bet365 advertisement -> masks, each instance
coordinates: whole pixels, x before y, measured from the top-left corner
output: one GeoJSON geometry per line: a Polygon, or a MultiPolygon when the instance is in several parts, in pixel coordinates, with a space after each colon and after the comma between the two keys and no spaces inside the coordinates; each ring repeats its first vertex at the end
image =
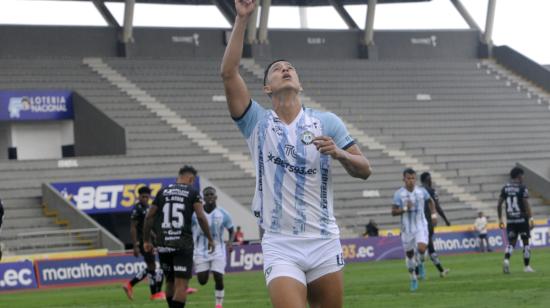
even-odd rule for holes
{"type": "MultiPolygon", "coordinates": [[[[73,182],[53,183],[50,184],[57,190],[69,201],[75,206],[86,213],[91,214],[122,212],[130,212],[135,203],[138,201],[138,190],[145,185],[151,189],[153,198],[159,192],[162,187],[175,183],[176,177],[169,177],[167,178],[148,178],[99,181],[73,182]]],[[[194,185],[196,189],[200,189],[200,178],[197,177],[194,185]]]]}

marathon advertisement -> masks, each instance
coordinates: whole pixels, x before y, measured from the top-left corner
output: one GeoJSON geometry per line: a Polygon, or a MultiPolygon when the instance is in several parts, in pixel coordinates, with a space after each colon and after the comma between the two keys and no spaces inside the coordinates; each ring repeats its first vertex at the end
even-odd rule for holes
{"type": "MultiPolygon", "coordinates": [[[[176,177],[170,177],[168,178],[154,178],[128,179],[101,181],[54,183],[50,183],[68,201],[80,210],[88,214],[114,213],[117,212],[130,212],[138,200],[138,190],[145,185],[151,189],[153,198],[159,192],[162,187],[175,183],[176,177]]],[[[197,177],[194,184],[196,189],[200,189],[200,178],[197,177]]]]}
{"type": "Polygon", "coordinates": [[[144,269],[146,265],[142,258],[137,258],[132,255],[120,255],[116,256],[111,256],[87,258],[51,260],[42,260],[36,261],[36,272],[38,283],[40,288],[64,285],[79,285],[89,283],[108,282],[133,278],[136,274],[144,269]]]}
{"type": "Polygon", "coordinates": [[[37,282],[35,276],[33,265],[32,261],[27,261],[8,263],[0,263],[0,292],[5,291],[10,291],[26,289],[32,289],[37,288],[37,282]]]}
{"type": "Polygon", "coordinates": [[[64,90],[45,90],[43,91],[0,91],[0,120],[11,121],[55,120],[74,119],[72,93],[73,92],[64,90]]]}

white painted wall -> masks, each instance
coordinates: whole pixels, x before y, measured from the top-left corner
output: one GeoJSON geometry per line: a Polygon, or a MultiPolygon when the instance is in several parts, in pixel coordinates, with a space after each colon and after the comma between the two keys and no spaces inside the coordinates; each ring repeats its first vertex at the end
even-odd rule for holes
{"type": "Polygon", "coordinates": [[[74,144],[73,120],[67,120],[65,121],[24,122],[12,122],[11,127],[11,146],[16,147],[17,149],[18,160],[47,159],[57,159],[62,158],[62,153],[61,146],[74,144]]]}

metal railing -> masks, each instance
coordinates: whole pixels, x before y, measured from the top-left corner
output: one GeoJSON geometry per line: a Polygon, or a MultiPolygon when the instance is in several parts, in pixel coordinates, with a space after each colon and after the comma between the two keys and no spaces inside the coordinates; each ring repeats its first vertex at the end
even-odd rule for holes
{"type": "Polygon", "coordinates": [[[17,234],[17,246],[15,247],[17,250],[40,249],[54,249],[65,248],[92,249],[101,247],[101,234],[100,229],[94,228],[88,228],[86,229],[77,229],[53,231],[45,231],[22,233],[17,234]]]}

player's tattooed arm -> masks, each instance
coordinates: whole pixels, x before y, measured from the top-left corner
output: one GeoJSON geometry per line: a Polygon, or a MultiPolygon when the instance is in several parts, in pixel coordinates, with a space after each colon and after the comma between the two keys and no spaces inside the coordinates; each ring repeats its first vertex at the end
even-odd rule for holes
{"type": "Polygon", "coordinates": [[[148,252],[150,252],[153,250],[153,246],[151,242],[151,232],[154,222],[154,218],[157,212],[158,208],[155,204],[152,204],[149,208],[147,212],[147,214],[145,218],[143,230],[144,250],[148,252]]]}
{"type": "Polygon", "coordinates": [[[430,198],[428,201],[428,204],[430,209],[431,219],[434,226],[437,225],[437,215],[436,208],[435,204],[434,199],[430,198]]]}
{"type": "Polygon", "coordinates": [[[392,216],[397,216],[401,215],[407,211],[407,208],[405,207],[402,208],[397,205],[393,204],[395,205],[392,205],[392,210],[391,212],[392,216]]]}
{"type": "Polygon", "coordinates": [[[232,243],[233,243],[235,239],[235,235],[234,228],[232,227],[227,229],[229,234],[229,239],[227,244],[227,248],[229,252],[231,252],[233,251],[233,247],[232,243]]]}
{"type": "Polygon", "coordinates": [[[130,223],[130,232],[133,245],[133,253],[135,257],[138,257],[139,255],[139,242],[137,239],[137,221],[132,219],[130,223]]]}

